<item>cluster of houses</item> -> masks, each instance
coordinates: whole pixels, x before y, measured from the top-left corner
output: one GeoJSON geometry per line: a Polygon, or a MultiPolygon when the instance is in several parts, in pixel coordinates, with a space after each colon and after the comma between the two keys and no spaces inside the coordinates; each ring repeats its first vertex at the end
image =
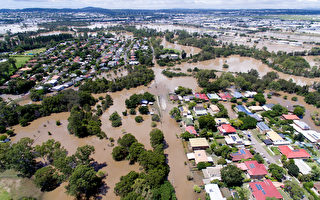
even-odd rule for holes
{"type": "Polygon", "coordinates": [[[135,55],[135,51],[142,49],[145,50],[149,48],[147,44],[147,37],[143,40],[134,39],[132,40],[128,40],[123,37],[114,37],[110,38],[102,36],[91,36],[87,39],[81,40],[80,42],[70,41],[63,42],[52,48],[48,49],[44,52],[30,60],[25,65],[25,67],[21,68],[3,85],[3,89],[7,88],[10,81],[19,78],[34,81],[38,84],[33,88],[36,90],[41,90],[45,87],[50,88],[51,91],[60,91],[64,89],[78,84],[82,81],[93,77],[100,72],[108,71],[113,68],[124,65],[138,65],[139,63],[135,55]],[[97,62],[99,65],[95,66],[97,62]]]}
{"type": "MultiPolygon", "coordinates": [[[[218,132],[223,137],[225,145],[237,147],[238,151],[230,154],[232,160],[227,160],[227,163],[232,163],[244,172],[247,179],[251,180],[248,185],[251,195],[249,199],[264,200],[268,197],[273,197],[277,199],[284,199],[279,191],[284,183],[274,182],[265,177],[269,175],[267,165],[260,163],[254,159],[250,149],[252,148],[251,135],[246,131],[239,131],[231,125],[230,120],[226,118],[214,118],[218,132]]],[[[289,120],[293,122],[291,125],[294,129],[296,134],[301,133],[309,143],[297,142],[292,145],[292,141],[289,137],[275,131],[266,124],[265,120],[261,115],[262,112],[271,110],[274,104],[266,104],[262,106],[253,106],[237,105],[233,108],[235,112],[243,112],[257,120],[256,132],[264,137],[263,143],[268,148],[277,148],[281,155],[285,155],[289,159],[293,159],[298,167],[301,174],[310,174],[311,168],[305,161],[313,157],[308,152],[305,147],[313,147],[313,145],[319,146],[320,133],[310,129],[310,127],[297,116],[292,113],[289,108],[289,114],[284,114],[279,118],[282,120],[289,120]]],[[[213,156],[207,153],[206,149],[210,147],[210,142],[214,138],[201,138],[195,127],[196,119],[200,116],[209,114],[214,115],[220,111],[219,107],[215,104],[201,103],[190,109],[184,104],[180,104],[179,108],[182,118],[181,124],[184,130],[195,136],[195,138],[189,138],[190,153],[187,153],[187,158],[197,164],[201,162],[212,163],[212,166],[202,169],[204,179],[203,182],[206,191],[209,195],[211,199],[218,200],[226,199],[228,195],[224,188],[219,188],[218,184],[214,184],[214,180],[221,180],[220,170],[225,166],[216,164],[213,156]]],[[[208,102],[212,99],[227,101],[233,98],[254,97],[255,92],[246,92],[242,94],[238,92],[230,93],[225,92],[214,94],[204,94],[198,93],[182,96],[177,95],[173,93],[168,96],[173,101],[188,102],[199,99],[203,102],[208,102]]],[[[271,163],[266,158],[267,164],[271,163]]]]}

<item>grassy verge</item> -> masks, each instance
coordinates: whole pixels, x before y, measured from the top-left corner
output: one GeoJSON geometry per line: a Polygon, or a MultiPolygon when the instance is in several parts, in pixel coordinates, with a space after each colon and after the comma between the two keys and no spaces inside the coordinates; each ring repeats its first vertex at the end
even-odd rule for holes
{"type": "Polygon", "coordinates": [[[271,149],[274,153],[276,155],[280,155],[280,152],[278,148],[276,147],[271,147],[271,149]]]}
{"type": "Polygon", "coordinates": [[[0,188],[0,199],[3,200],[11,200],[12,199],[10,195],[7,191],[2,188],[0,188]]]}

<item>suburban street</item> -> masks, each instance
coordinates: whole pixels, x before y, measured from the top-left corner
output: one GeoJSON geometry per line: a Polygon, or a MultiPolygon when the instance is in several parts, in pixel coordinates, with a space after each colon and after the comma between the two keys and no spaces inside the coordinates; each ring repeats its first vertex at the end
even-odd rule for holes
{"type": "Polygon", "coordinates": [[[256,150],[256,152],[260,152],[259,153],[264,155],[264,157],[268,159],[270,163],[279,164],[275,161],[277,160],[277,156],[270,156],[268,152],[267,152],[263,146],[265,144],[260,143],[254,136],[253,138],[253,134],[252,131],[246,131],[251,134],[251,141],[253,146],[256,150]]]}

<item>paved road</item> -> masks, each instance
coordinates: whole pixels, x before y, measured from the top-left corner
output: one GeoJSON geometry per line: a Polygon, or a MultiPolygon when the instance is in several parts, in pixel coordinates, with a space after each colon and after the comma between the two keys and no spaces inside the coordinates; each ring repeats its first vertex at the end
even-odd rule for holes
{"type": "Polygon", "coordinates": [[[259,143],[259,142],[255,137],[254,138],[252,134],[254,134],[251,131],[247,131],[250,132],[251,136],[251,140],[253,147],[257,150],[255,151],[261,153],[259,154],[263,153],[263,155],[271,162],[269,163],[279,164],[276,161],[275,157],[269,155],[269,154],[263,147],[264,144],[259,143]]]}

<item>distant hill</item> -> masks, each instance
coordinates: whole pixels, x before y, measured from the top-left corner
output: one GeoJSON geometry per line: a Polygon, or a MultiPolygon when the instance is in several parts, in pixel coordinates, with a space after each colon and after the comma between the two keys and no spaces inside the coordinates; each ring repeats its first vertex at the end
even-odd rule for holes
{"type": "Polygon", "coordinates": [[[72,12],[76,13],[81,12],[93,13],[97,13],[113,15],[148,15],[157,13],[161,12],[162,13],[166,13],[171,14],[175,13],[180,14],[205,14],[228,15],[234,16],[239,15],[243,16],[256,15],[285,15],[283,14],[290,15],[316,15],[320,14],[320,9],[260,9],[202,9],[163,9],[155,10],[133,9],[107,9],[95,7],[87,7],[83,8],[76,9],[66,8],[59,9],[49,8],[36,8],[14,9],[0,9],[0,12],[72,12]]]}

